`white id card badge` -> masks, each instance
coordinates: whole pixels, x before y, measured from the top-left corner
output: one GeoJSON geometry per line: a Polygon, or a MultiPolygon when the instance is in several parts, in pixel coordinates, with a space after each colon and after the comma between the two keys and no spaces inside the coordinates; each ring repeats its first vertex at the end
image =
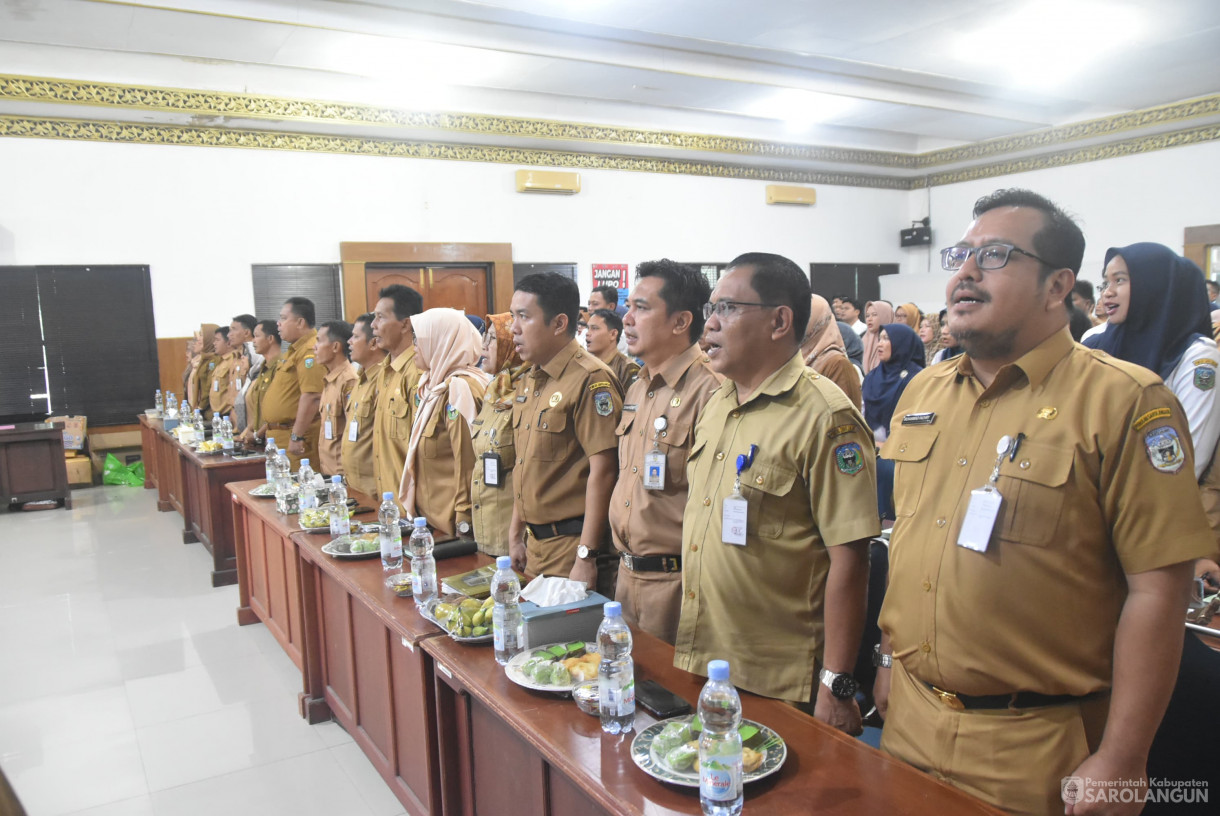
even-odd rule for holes
{"type": "Polygon", "coordinates": [[[971,497],[957,542],[959,546],[979,552],[986,552],[1003,499],[1000,493],[992,487],[972,489],[971,497]]]}
{"type": "Polygon", "coordinates": [[[328,440],[333,439],[333,427],[332,420],[327,419],[324,424],[324,438],[328,440]]]}
{"type": "Polygon", "coordinates": [[[666,454],[658,451],[652,451],[644,456],[645,468],[643,483],[644,488],[650,490],[664,490],[665,483],[666,454]]]}
{"type": "Polygon", "coordinates": [[[723,500],[722,519],[722,542],[738,546],[746,546],[746,537],[748,510],[748,501],[741,496],[735,494],[723,500]]]}
{"type": "Polygon", "coordinates": [[[352,442],[356,442],[358,438],[358,420],[354,420],[350,423],[348,440],[352,442]]]}
{"type": "Polygon", "coordinates": [[[218,380],[214,380],[213,383],[213,391],[216,392],[219,390],[219,386],[220,384],[218,380]]]}
{"type": "Polygon", "coordinates": [[[501,457],[497,454],[493,453],[488,453],[483,455],[483,481],[486,486],[501,487],[500,474],[501,457]]]}

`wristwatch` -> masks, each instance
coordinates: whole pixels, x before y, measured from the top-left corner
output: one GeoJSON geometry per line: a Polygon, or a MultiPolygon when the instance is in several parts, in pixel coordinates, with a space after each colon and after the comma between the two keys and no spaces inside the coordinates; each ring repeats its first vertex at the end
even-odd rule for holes
{"type": "Polygon", "coordinates": [[[577,547],[577,556],[583,560],[594,560],[599,552],[595,550],[591,550],[586,546],[582,544],[577,547]]]}
{"type": "Polygon", "coordinates": [[[294,432],[290,432],[290,441],[295,442],[301,442],[305,441],[306,437],[298,435],[294,432]]]}
{"type": "Polygon", "coordinates": [[[892,668],[893,662],[892,654],[883,654],[881,651],[881,644],[876,644],[873,651],[872,666],[880,668],[892,668]]]}
{"type": "Polygon", "coordinates": [[[859,682],[848,672],[835,673],[823,667],[819,674],[819,681],[827,687],[836,699],[852,699],[859,688],[859,682]]]}
{"type": "Polygon", "coordinates": [[[457,523],[457,531],[460,536],[464,537],[468,537],[471,533],[472,528],[470,523],[465,521],[461,521],[457,523]]]}

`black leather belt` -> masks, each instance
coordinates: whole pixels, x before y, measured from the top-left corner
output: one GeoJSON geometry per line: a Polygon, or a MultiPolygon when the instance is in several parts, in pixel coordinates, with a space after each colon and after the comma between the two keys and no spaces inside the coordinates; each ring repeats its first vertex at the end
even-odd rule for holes
{"type": "Polygon", "coordinates": [[[559,536],[572,535],[580,535],[583,529],[584,516],[581,516],[546,524],[526,524],[534,539],[543,540],[559,536]]]}
{"type": "Polygon", "coordinates": [[[655,556],[638,556],[625,552],[620,552],[621,565],[633,572],[653,572],[674,573],[681,572],[681,555],[655,556]]]}
{"type": "Polygon", "coordinates": [[[926,682],[923,684],[949,708],[955,710],[1000,709],[1022,709],[1052,706],[1081,702],[1098,698],[1108,692],[1097,692],[1084,696],[1064,695],[1049,695],[1027,691],[993,695],[965,695],[946,691],[926,682]]]}

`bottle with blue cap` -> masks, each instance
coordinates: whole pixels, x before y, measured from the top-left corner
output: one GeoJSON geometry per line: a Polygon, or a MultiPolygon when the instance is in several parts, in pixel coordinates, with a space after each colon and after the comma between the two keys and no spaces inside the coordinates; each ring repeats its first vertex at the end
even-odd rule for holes
{"type": "Polygon", "coordinates": [[[413,598],[417,607],[424,607],[437,596],[437,576],[435,559],[433,554],[434,540],[428,528],[426,519],[420,515],[413,519],[413,528],[408,544],[410,554],[411,582],[413,598]]]}
{"type": "Polygon", "coordinates": [[[499,556],[496,560],[496,569],[491,582],[491,594],[494,602],[492,621],[494,652],[496,661],[503,666],[523,650],[523,621],[519,605],[519,600],[521,588],[519,579],[512,567],[510,556],[499,556]]]}
{"type": "Polygon", "coordinates": [[[634,664],[631,656],[632,642],[631,631],[622,617],[620,603],[612,601],[604,604],[604,617],[597,633],[598,652],[601,656],[598,682],[600,719],[603,732],[611,734],[626,733],[632,731],[634,724],[635,704],[634,664]]]}
{"type": "Polygon", "coordinates": [[[379,508],[380,546],[381,558],[387,586],[395,588],[394,578],[401,573],[402,561],[402,552],[401,529],[399,525],[400,514],[392,492],[387,491],[382,494],[383,501],[379,508]]]}
{"type": "Polygon", "coordinates": [[[342,535],[350,535],[350,523],[347,506],[347,492],[341,475],[333,475],[331,479],[331,485],[329,489],[328,514],[330,533],[332,539],[342,535]]]}
{"type": "Polygon", "coordinates": [[[317,495],[314,489],[314,472],[311,466],[310,459],[302,457],[298,474],[298,489],[299,493],[298,506],[300,512],[317,508],[317,495]]]}
{"type": "Polygon", "coordinates": [[[738,730],[742,718],[740,696],[729,680],[730,666],[726,660],[713,660],[708,663],[708,680],[699,696],[698,713],[702,728],[699,744],[700,796],[702,813],[708,816],[736,816],[743,811],[743,757],[741,736],[738,730]]]}

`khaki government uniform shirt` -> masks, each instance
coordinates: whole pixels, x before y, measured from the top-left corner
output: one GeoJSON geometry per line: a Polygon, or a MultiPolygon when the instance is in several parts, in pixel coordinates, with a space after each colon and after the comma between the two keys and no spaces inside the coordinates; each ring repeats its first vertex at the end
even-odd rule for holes
{"type": "Polygon", "coordinates": [[[384,359],[368,369],[361,369],[347,399],[344,411],[346,426],[341,429],[343,471],[349,485],[355,490],[380,502],[374,467],[373,444],[375,407],[381,383],[384,359]],[[355,442],[351,438],[353,423],[356,430],[355,442]]]}
{"type": "Polygon", "coordinates": [[[200,355],[199,363],[193,374],[194,380],[194,391],[198,402],[190,402],[192,409],[198,408],[207,418],[210,414],[212,402],[211,390],[213,374],[220,359],[217,355],[208,353],[200,355]]]}
{"type": "Polygon", "coordinates": [[[247,419],[247,427],[256,432],[259,431],[263,422],[261,408],[263,397],[270,385],[275,373],[279,359],[265,361],[255,380],[249,386],[246,393],[247,419]]]}
{"type": "Polygon", "coordinates": [[[836,348],[831,348],[813,360],[809,367],[834,383],[843,391],[858,409],[863,410],[862,389],[862,381],[857,369],[843,352],[836,348]]]}
{"type": "Polygon", "coordinates": [[[480,551],[492,556],[509,555],[509,529],[511,522],[514,494],[513,485],[516,460],[512,421],[514,392],[525,366],[520,366],[507,372],[501,372],[488,386],[480,412],[472,424],[472,450],[475,457],[471,479],[472,523],[477,544],[480,551]],[[484,455],[490,453],[499,455],[498,473],[500,486],[489,486],[484,483],[484,455]]]}
{"type": "Polygon", "coordinates": [[[633,359],[624,354],[616,348],[609,360],[602,360],[614,374],[622,390],[625,391],[634,380],[640,371],[640,365],[633,359]]]}
{"type": "Polygon", "coordinates": [[[879,535],[873,436],[863,418],[839,388],[805,367],[800,354],[795,354],[739,406],[736,385],[727,380],[705,406],[697,424],[688,466],[689,498],[683,519],[683,597],[673,665],[703,675],[710,659],[728,659],[733,667],[734,685],[760,695],[797,702],[810,702],[823,645],[825,585],[829,567],[827,548],[879,535]],[[741,474],[742,494],[748,503],[746,547],[723,543],[722,501],[733,493],[737,455],[748,454],[752,443],[759,446],[752,465],[741,474]]]}
{"type": "Polygon", "coordinates": [[[233,378],[233,370],[237,356],[236,352],[230,352],[220,357],[212,375],[211,394],[210,402],[212,410],[223,415],[228,415],[233,409],[236,388],[233,378]]]}
{"type": "MultiPolygon", "coordinates": [[[[470,426],[454,407],[437,405],[422,432],[416,455],[416,474],[415,501],[417,514],[424,516],[432,527],[448,536],[458,535],[458,523],[471,524],[471,475],[475,465],[470,426]]],[[[463,377],[480,408],[484,393],[484,384],[470,377],[463,377]]],[[[469,527],[464,535],[471,536],[469,527]]]]}
{"type": "MultiPolygon", "coordinates": [[[[288,447],[301,396],[305,393],[319,393],[323,390],[325,370],[315,359],[316,331],[312,330],[296,340],[278,359],[275,374],[262,397],[261,406],[261,420],[269,425],[268,435],[273,436],[281,449],[288,447]]],[[[300,457],[290,454],[290,465],[296,470],[302,457],[310,459],[312,465],[317,465],[317,446],[320,424],[315,417],[305,434],[305,453],[300,457]]]]}
{"type": "MultiPolygon", "coordinates": [[[[542,367],[532,366],[518,384],[513,406],[514,442],[518,458],[513,486],[521,520],[534,524],[554,523],[584,515],[586,488],[590,473],[589,456],[616,448],[615,429],[621,417],[621,390],[607,366],[572,340],[542,367]]],[[[569,574],[578,540],[570,535],[539,541],[527,536],[527,571],[533,574],[569,574]]]]}
{"type": "MultiPolygon", "coordinates": [[[[698,346],[693,344],[654,373],[644,366],[625,396],[622,418],[617,430],[619,474],[610,503],[609,520],[616,550],[642,556],[681,555],[682,518],[687,499],[686,465],[698,415],[721,383],[705,362],[698,346]],[[645,457],[655,449],[666,455],[663,490],[644,489],[645,457]],[[666,418],[666,429],[657,434],[654,423],[658,417],[666,418]]],[[[621,602],[624,620],[672,644],[676,636],[681,599],[681,569],[672,572],[648,571],[634,572],[624,566],[619,572],[615,599],[621,602]]]]}
{"type": "Polygon", "coordinates": [[[383,363],[382,374],[375,410],[373,456],[377,488],[375,498],[379,499],[384,492],[392,492],[396,498],[401,482],[414,412],[414,398],[421,374],[415,363],[416,351],[414,345],[394,360],[386,359],[383,363]]]}
{"type": "Polygon", "coordinates": [[[897,518],[891,537],[889,584],[879,623],[890,636],[894,656],[916,680],[971,696],[1027,691],[1082,696],[1111,687],[1115,631],[1126,594],[1125,573],[1139,573],[1208,554],[1213,546],[1195,483],[1189,433],[1178,401],[1153,372],[1075,344],[1065,328],[1012,364],[1001,368],[990,388],[983,389],[965,355],[917,374],[900,399],[882,454],[896,462],[894,498],[897,518]],[[987,550],[981,553],[956,545],[971,491],[985,486],[996,464],[998,440],[1025,434],[1015,455],[1002,458],[996,488],[1004,499],[987,550]],[[913,424],[912,419],[931,413],[931,424],[913,424]]]}
{"type": "Polygon", "coordinates": [[[326,371],[319,410],[321,421],[321,428],[318,445],[320,466],[318,470],[326,475],[345,475],[342,458],[343,441],[348,430],[346,404],[357,380],[357,375],[350,361],[343,357],[335,364],[335,369],[326,371]]]}

